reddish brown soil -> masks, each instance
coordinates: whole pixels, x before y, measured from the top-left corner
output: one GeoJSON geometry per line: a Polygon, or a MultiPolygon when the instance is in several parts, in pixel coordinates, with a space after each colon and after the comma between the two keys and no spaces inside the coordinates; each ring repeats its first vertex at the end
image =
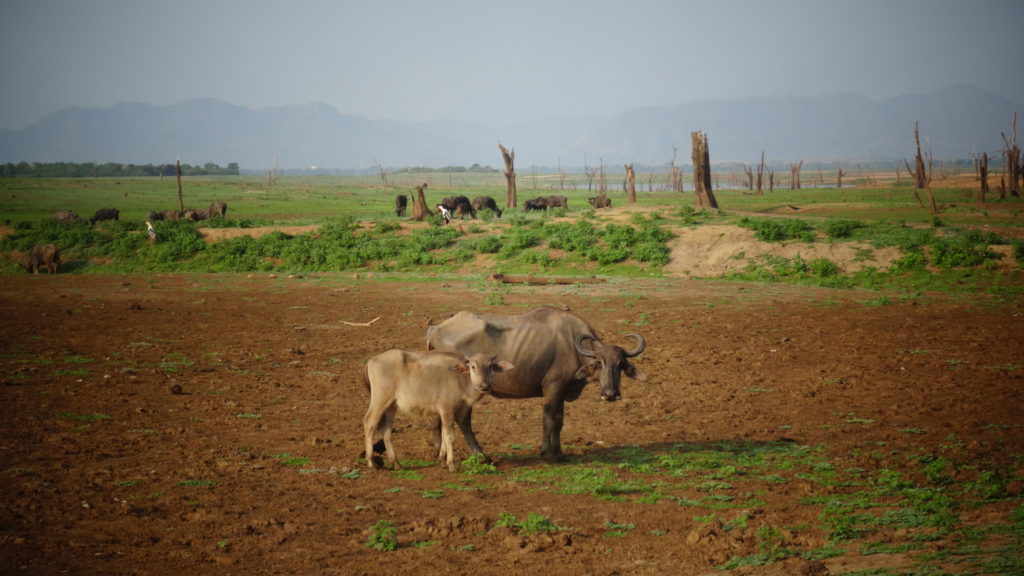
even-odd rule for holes
{"type": "MultiPolygon", "coordinates": [[[[226,275],[0,276],[0,457],[0,574],[546,574],[712,574],[729,557],[757,553],[754,531],[762,524],[781,528],[785,546],[803,552],[825,544],[820,507],[797,502],[821,487],[796,481],[782,484],[751,478],[746,488],[759,494],[764,504],[747,511],[751,527],[727,532],[693,518],[710,512],[669,502],[610,501],[531,488],[512,479],[517,470],[549,466],[535,456],[541,428],[540,400],[482,401],[474,420],[480,441],[501,458],[498,476],[466,476],[435,465],[417,467],[421,480],[370,470],[358,459],[367,394],[360,381],[365,359],[390,347],[421,348],[426,322],[462,309],[514,313],[539,305],[569,306],[613,342],[636,330],[648,337],[648,350],[636,361],[650,381],[624,380],[621,402],[600,402],[596,385],[567,408],[563,440],[574,461],[634,444],[657,452],[677,443],[792,441],[818,447],[837,469],[905,466],[911,453],[941,453],[955,461],[1000,466],[1024,452],[1024,346],[1021,302],[994,304],[979,298],[927,298],[876,306],[879,294],[689,280],[619,281],[575,287],[497,287],[466,279],[406,282],[336,276],[279,278],[226,275]],[[522,519],[535,512],[572,531],[521,537],[495,523],[503,512],[522,519]],[[382,519],[395,523],[400,549],[384,553],[366,547],[370,527],[382,519]],[[621,537],[607,538],[608,522],[637,526],[621,537]],[[309,459],[301,466],[288,466],[284,454],[309,459]],[[357,467],[359,478],[343,477],[357,467]]],[[[399,415],[395,441],[406,459],[431,460],[424,421],[399,415]]],[[[833,573],[910,562],[903,556],[851,554],[824,561],[833,573]]],[[[807,562],[792,558],[767,567],[735,569],[736,574],[800,574],[807,562]]]]}

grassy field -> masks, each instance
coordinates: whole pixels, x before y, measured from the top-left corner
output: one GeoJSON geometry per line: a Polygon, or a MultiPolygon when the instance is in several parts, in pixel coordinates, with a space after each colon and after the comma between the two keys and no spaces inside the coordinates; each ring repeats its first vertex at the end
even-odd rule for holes
{"type": "MultiPolygon", "coordinates": [[[[907,290],[940,289],[1016,291],[1021,282],[1019,268],[1009,276],[998,266],[1006,251],[994,252],[991,246],[1006,245],[1019,261],[1024,237],[1024,204],[1018,198],[977,203],[966,185],[934,189],[939,214],[923,209],[910,186],[890,182],[884,187],[778,189],[761,195],[730,188],[716,190],[719,211],[693,211],[691,191],[681,195],[667,190],[637,191],[637,204],[627,206],[621,187],[608,187],[615,211],[594,211],[585,200],[594,193],[580,174],[560,182],[558,175],[520,175],[518,201],[556,193],[568,197],[569,209],[543,213],[509,209],[500,221],[486,216],[445,228],[437,218],[417,226],[393,214],[394,195],[412,193],[411,184],[426,182],[429,205],[448,195],[491,196],[504,203],[504,177],[499,173],[400,173],[390,175],[387,190],[376,177],[309,176],[283,177],[271,186],[265,179],[250,177],[195,177],[182,180],[182,206],[203,210],[215,199],[228,203],[228,218],[197,223],[157,222],[158,242],[147,242],[144,225],[148,212],[178,209],[178,186],[174,178],[98,179],[0,179],[0,220],[9,227],[0,248],[12,257],[36,244],[51,242],[61,246],[66,272],[171,271],[270,271],[296,273],[362,270],[382,272],[414,272],[480,268],[503,273],[535,272],[574,275],[660,276],[668,261],[671,239],[682,229],[710,223],[741,225],[755,230],[762,241],[842,242],[855,241],[877,246],[897,246],[908,255],[893,269],[869,271],[858,278],[840,277],[828,262],[779,261],[753,263],[735,277],[746,280],[795,281],[832,286],[901,286],[907,290]],[[207,244],[198,228],[262,228],[313,225],[318,230],[293,234],[278,232],[256,238],[242,235],[207,244]],[[86,220],[97,208],[119,208],[121,222],[70,226],[51,220],[55,210],[73,210],[86,220]]],[[[884,179],[862,178],[861,182],[878,185],[884,179]]],[[[18,270],[10,258],[3,271],[18,270]]],[[[620,182],[620,175],[610,175],[608,182],[620,182]]]]}

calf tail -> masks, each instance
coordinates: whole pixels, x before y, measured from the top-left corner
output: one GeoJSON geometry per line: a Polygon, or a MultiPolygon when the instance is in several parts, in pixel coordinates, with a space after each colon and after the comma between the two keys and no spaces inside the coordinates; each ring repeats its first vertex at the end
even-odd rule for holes
{"type": "Polygon", "coordinates": [[[368,362],[364,363],[363,372],[363,383],[366,390],[370,392],[370,381],[368,371],[368,362]]]}

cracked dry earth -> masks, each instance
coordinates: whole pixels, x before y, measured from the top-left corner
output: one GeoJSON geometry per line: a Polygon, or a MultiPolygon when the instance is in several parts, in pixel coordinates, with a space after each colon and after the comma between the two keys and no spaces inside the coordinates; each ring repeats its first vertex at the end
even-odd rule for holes
{"type": "MultiPolygon", "coordinates": [[[[693,482],[639,474],[615,464],[640,451],[703,450],[723,446],[806,445],[836,469],[876,470],[905,463],[907,453],[944,451],[957,459],[1006,465],[1024,450],[1021,369],[999,369],[1024,358],[1021,302],[995,304],[943,296],[877,305],[874,293],[675,279],[621,280],[578,286],[492,286],[464,279],[360,278],[338,275],[297,278],[233,275],[29,275],[0,277],[0,492],[0,574],[546,574],[721,574],[724,561],[758,552],[757,529],[770,525],[786,548],[806,552],[827,542],[821,507],[804,499],[834,490],[779,470],[785,482],[752,474],[735,480],[733,504],[716,510],[679,505],[703,497],[693,482]],[[626,332],[642,332],[649,344],[637,362],[649,381],[624,380],[622,401],[603,403],[594,384],[567,408],[563,436],[570,461],[553,467],[536,457],[541,427],[540,400],[482,400],[473,419],[480,441],[498,459],[496,475],[453,474],[432,461],[425,421],[399,414],[394,441],[409,464],[404,472],[369,470],[359,457],[367,398],[360,376],[366,359],[390,347],[422,348],[426,323],[463,309],[513,314],[540,305],[566,306],[590,322],[606,340],[624,342],[626,332]],[[613,474],[658,489],[666,498],[625,490],[614,499],[559,489],[557,482],[531,482],[559,466],[573,470],[598,462],[613,474]],[[564,530],[522,535],[499,519],[544,517],[564,530]],[[384,553],[366,546],[378,521],[392,522],[399,548],[384,553]]],[[[815,566],[795,556],[766,566],[735,568],[734,574],[808,574],[907,565],[905,554],[866,556],[850,553],[815,566]]],[[[456,455],[467,456],[460,437],[456,455]]]]}

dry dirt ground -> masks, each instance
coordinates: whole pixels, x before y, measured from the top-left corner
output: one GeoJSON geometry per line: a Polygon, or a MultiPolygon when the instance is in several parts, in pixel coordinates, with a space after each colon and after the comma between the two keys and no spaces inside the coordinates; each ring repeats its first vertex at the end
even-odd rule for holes
{"type": "MultiPolygon", "coordinates": [[[[0,574],[389,574],[402,573],[503,574],[718,574],[724,560],[757,553],[756,528],[765,524],[780,528],[784,546],[803,552],[826,544],[819,506],[798,503],[820,489],[806,482],[775,483],[751,477],[744,487],[760,496],[754,509],[717,511],[723,519],[743,513],[750,527],[730,531],[694,517],[710,512],[669,501],[608,500],[538,488],[516,480],[517,472],[550,466],[536,457],[541,427],[540,400],[483,400],[473,420],[482,444],[499,457],[497,476],[467,476],[424,462],[412,464],[412,475],[370,470],[359,459],[367,395],[360,380],[363,362],[388,347],[421,348],[426,322],[463,309],[514,314],[539,305],[568,306],[612,342],[638,330],[650,343],[637,362],[649,381],[624,380],[622,401],[602,403],[593,384],[567,409],[563,439],[571,465],[633,445],[656,452],[681,443],[708,448],[720,443],[789,441],[818,448],[836,469],[898,467],[914,452],[942,453],[954,460],[1002,465],[1024,452],[1022,302],[989,305],[982,299],[927,298],[876,306],[879,294],[679,279],[624,281],[582,286],[508,287],[455,278],[421,282],[343,275],[296,278],[231,275],[22,275],[0,277],[0,494],[0,574]],[[497,523],[501,515],[542,515],[568,530],[549,535],[521,536],[497,523]],[[395,524],[399,549],[388,553],[368,548],[369,528],[383,519],[395,524]],[[608,537],[609,523],[636,526],[618,537],[608,537]]],[[[431,461],[424,421],[399,415],[395,440],[405,459],[431,461]]],[[[911,563],[905,555],[849,555],[824,561],[832,574],[911,563]]],[[[769,566],[733,570],[737,574],[801,574],[807,561],[792,558],[769,566]]]]}

